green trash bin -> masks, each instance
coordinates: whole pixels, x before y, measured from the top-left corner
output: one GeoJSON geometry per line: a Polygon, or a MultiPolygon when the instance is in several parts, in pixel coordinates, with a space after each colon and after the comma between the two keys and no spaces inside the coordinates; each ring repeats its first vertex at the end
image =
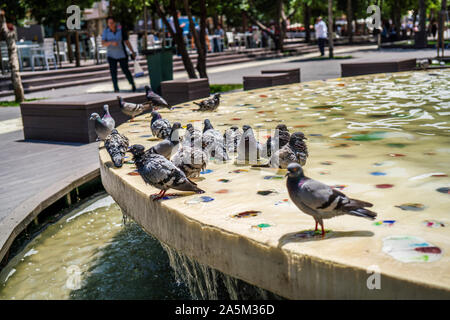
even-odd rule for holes
{"type": "Polygon", "coordinates": [[[161,81],[173,80],[173,60],[174,48],[170,47],[165,48],[149,49],[142,52],[147,58],[148,72],[152,89],[159,94],[161,94],[161,81]]]}

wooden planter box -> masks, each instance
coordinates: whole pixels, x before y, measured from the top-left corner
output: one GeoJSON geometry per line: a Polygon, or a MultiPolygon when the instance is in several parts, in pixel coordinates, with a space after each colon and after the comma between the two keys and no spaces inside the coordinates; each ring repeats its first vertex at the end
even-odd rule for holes
{"type": "Polygon", "coordinates": [[[290,82],[288,83],[297,83],[301,82],[301,70],[298,68],[294,68],[292,69],[287,69],[267,70],[262,70],[261,73],[264,74],[283,73],[288,73],[290,77],[290,82]]]}
{"type": "Polygon", "coordinates": [[[163,98],[171,105],[175,105],[181,103],[197,99],[209,97],[210,93],[209,83],[207,78],[202,78],[200,79],[193,79],[175,80],[165,81],[161,82],[161,90],[163,98]]]}
{"type": "Polygon", "coordinates": [[[291,83],[291,75],[288,73],[269,73],[255,76],[243,76],[243,82],[244,90],[251,90],[261,88],[274,86],[287,84],[291,83]]]}
{"type": "Polygon", "coordinates": [[[416,59],[401,59],[403,60],[377,61],[363,61],[351,63],[341,63],[341,76],[344,77],[378,73],[397,72],[414,70],[416,66],[416,59]]]}
{"type": "Polygon", "coordinates": [[[116,94],[103,93],[101,94],[87,94],[76,96],[65,97],[29,102],[25,102],[20,105],[24,130],[24,135],[26,140],[37,140],[69,142],[88,143],[96,141],[96,136],[94,128],[94,122],[89,120],[91,113],[97,112],[103,117],[103,105],[108,103],[111,114],[115,121],[116,126],[130,119],[120,111],[117,96],[119,95],[123,97],[125,101],[136,103],[141,103],[146,101],[145,95],[141,93],[124,93],[116,94]]]}

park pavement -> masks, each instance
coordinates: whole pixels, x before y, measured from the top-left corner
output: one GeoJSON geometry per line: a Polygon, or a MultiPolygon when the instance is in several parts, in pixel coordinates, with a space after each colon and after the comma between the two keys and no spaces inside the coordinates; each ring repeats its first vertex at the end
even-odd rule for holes
{"type": "MultiPolygon", "coordinates": [[[[0,147],[2,151],[0,158],[0,227],[8,221],[16,219],[12,215],[28,200],[34,198],[54,185],[69,177],[75,179],[74,171],[82,175],[98,168],[98,143],[84,144],[24,141],[19,107],[0,107],[0,147]]],[[[336,78],[340,76],[340,63],[351,60],[310,60],[319,55],[314,53],[300,56],[258,61],[228,66],[212,68],[208,70],[211,84],[241,83],[244,75],[258,75],[262,69],[301,68],[301,74],[302,82],[306,81],[336,78]]],[[[419,58],[435,56],[435,50],[385,50],[377,51],[374,46],[341,47],[335,50],[335,55],[353,55],[355,61],[368,58],[383,60],[395,58],[419,58]]],[[[51,98],[97,92],[112,92],[111,82],[31,93],[26,95],[26,99],[35,98],[51,98]]],[[[137,79],[137,86],[142,89],[149,79],[145,77],[137,79]]],[[[129,89],[129,84],[124,80],[119,83],[120,88],[129,89]]],[[[185,78],[187,74],[179,72],[174,75],[175,79],[185,78]]],[[[7,96],[2,100],[8,100],[7,96]]]]}

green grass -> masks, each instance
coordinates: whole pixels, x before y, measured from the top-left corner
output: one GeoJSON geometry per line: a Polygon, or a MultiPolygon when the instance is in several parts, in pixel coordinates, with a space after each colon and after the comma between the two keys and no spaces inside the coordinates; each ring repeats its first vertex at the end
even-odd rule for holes
{"type": "Polygon", "coordinates": [[[226,92],[243,88],[243,85],[241,84],[211,84],[210,87],[210,92],[213,94],[219,92],[226,92]]]}
{"type": "MultiPolygon", "coordinates": [[[[0,107],[15,107],[20,106],[20,103],[15,101],[0,101],[0,107]]],[[[31,99],[25,99],[24,102],[28,102],[33,101],[46,99],[48,98],[33,98],[31,99]]]]}
{"type": "MultiPolygon", "coordinates": [[[[340,59],[350,59],[354,57],[350,55],[345,55],[347,56],[335,56],[332,58],[337,60],[340,59]]],[[[309,60],[326,60],[331,59],[327,56],[321,56],[319,57],[314,57],[309,60]]]]}

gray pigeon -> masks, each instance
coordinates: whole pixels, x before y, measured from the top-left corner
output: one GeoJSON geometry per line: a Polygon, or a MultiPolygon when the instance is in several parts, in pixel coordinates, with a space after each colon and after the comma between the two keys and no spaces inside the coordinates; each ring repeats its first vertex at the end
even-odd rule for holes
{"type": "Polygon", "coordinates": [[[180,140],[180,136],[179,136],[181,125],[178,121],[172,124],[171,132],[168,138],[152,147],[148,150],[150,152],[162,155],[163,156],[167,159],[170,159],[175,148],[177,148],[179,144],[180,140]]]}
{"type": "Polygon", "coordinates": [[[272,154],[279,150],[280,149],[289,142],[290,136],[290,134],[285,124],[278,124],[275,130],[274,136],[269,136],[269,137],[266,142],[267,143],[262,146],[262,156],[265,157],[270,158],[272,154]]]}
{"type": "Polygon", "coordinates": [[[322,229],[322,238],[325,234],[323,220],[346,214],[369,219],[374,220],[377,215],[375,212],[365,209],[365,207],[373,207],[371,203],[349,198],[341,192],[326,185],[318,181],[309,178],[304,175],[302,167],[297,163],[290,163],[287,168],[288,172],[287,187],[290,198],[299,209],[305,213],[312,216],[316,223],[315,232],[319,223],[322,229]]]}
{"type": "Polygon", "coordinates": [[[260,143],[256,139],[253,132],[252,128],[248,125],[243,125],[243,134],[241,138],[237,150],[238,154],[237,161],[243,161],[252,163],[256,163],[260,156],[262,147],[260,143]]]}
{"type": "Polygon", "coordinates": [[[204,191],[197,187],[196,183],[188,179],[184,173],[170,161],[158,154],[150,153],[146,153],[142,145],[136,144],[130,147],[130,151],[133,155],[133,159],[136,165],[138,171],[145,183],[149,184],[161,190],[161,192],[152,200],[158,200],[164,197],[167,190],[171,188],[176,190],[185,191],[192,191],[196,193],[204,193],[204,191]]]}
{"type": "Polygon", "coordinates": [[[231,153],[237,152],[238,147],[240,140],[242,136],[242,132],[239,130],[238,126],[233,126],[231,127],[225,131],[224,136],[226,147],[228,152],[233,152],[231,153]]]}
{"type": "Polygon", "coordinates": [[[103,107],[103,108],[105,112],[104,117],[103,115],[102,119],[111,130],[115,128],[115,121],[110,114],[109,109],[109,107],[106,103],[103,107]]]}
{"type": "Polygon", "coordinates": [[[286,169],[289,164],[293,162],[299,163],[303,166],[305,165],[308,156],[308,152],[306,144],[303,140],[307,139],[302,132],[297,132],[290,135],[289,143],[285,145],[279,150],[274,153],[271,157],[268,164],[264,166],[276,168],[286,169]]]}
{"type": "Polygon", "coordinates": [[[110,156],[114,166],[119,168],[122,167],[124,158],[129,146],[129,141],[127,137],[121,134],[114,128],[111,133],[105,140],[105,147],[110,156]]]}
{"type": "Polygon", "coordinates": [[[197,129],[195,129],[191,123],[188,123],[186,127],[186,131],[183,140],[182,144],[185,145],[192,147],[198,148],[202,148],[202,150],[205,146],[203,143],[203,135],[201,131],[197,129]]]}
{"type": "Polygon", "coordinates": [[[214,129],[209,119],[204,119],[203,139],[204,149],[208,156],[211,156],[220,161],[225,161],[230,159],[227,153],[223,136],[220,132],[214,129]]]}
{"type": "Polygon", "coordinates": [[[110,134],[112,130],[104,120],[102,120],[102,119],[98,113],[92,113],[89,119],[94,121],[94,126],[96,134],[97,134],[98,140],[102,140],[104,141],[109,134],[110,134]]]}
{"type": "Polygon", "coordinates": [[[152,90],[150,86],[146,85],[145,87],[146,93],[146,97],[149,102],[154,109],[155,110],[160,107],[169,108],[167,109],[172,109],[172,106],[169,105],[165,99],[164,99],[159,95],[153,91],[152,90]]]}
{"type": "Polygon", "coordinates": [[[188,178],[195,178],[199,177],[201,171],[205,169],[208,161],[208,157],[206,153],[200,148],[192,147],[188,145],[182,145],[178,150],[176,154],[172,157],[171,161],[179,168],[185,173],[188,178]]]}
{"type": "Polygon", "coordinates": [[[219,107],[220,101],[220,93],[216,93],[211,97],[201,101],[200,103],[194,102],[193,103],[199,106],[198,112],[199,111],[214,111],[219,107]]]}
{"type": "Polygon", "coordinates": [[[160,139],[166,139],[170,136],[171,130],[172,129],[170,123],[167,119],[162,119],[161,115],[156,111],[154,111],[150,114],[152,115],[151,126],[151,130],[153,135],[160,139]]]}
{"type": "Polygon", "coordinates": [[[131,117],[131,122],[134,121],[134,117],[138,115],[143,113],[145,111],[152,109],[152,108],[149,103],[145,104],[137,104],[129,102],[124,102],[122,97],[118,96],[117,97],[119,104],[120,110],[126,115],[131,117]]]}

